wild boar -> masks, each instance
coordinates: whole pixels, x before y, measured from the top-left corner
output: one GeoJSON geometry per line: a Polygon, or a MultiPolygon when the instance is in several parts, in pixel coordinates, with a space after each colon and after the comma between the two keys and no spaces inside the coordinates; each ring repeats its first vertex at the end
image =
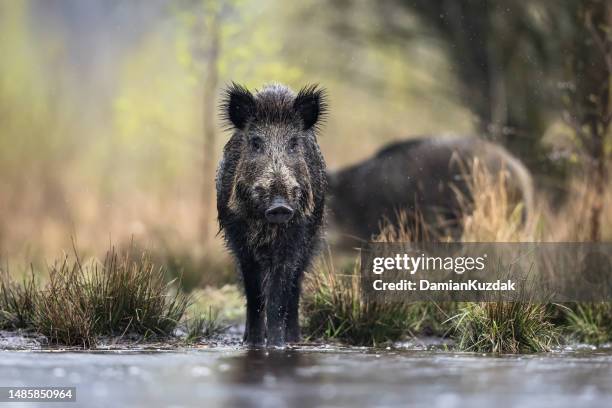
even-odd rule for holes
{"type": "Polygon", "coordinates": [[[525,204],[523,214],[525,220],[533,205],[533,185],[530,174],[523,164],[501,146],[476,138],[446,137],[421,137],[393,143],[383,148],[370,159],[328,174],[328,202],[330,225],[334,228],[338,243],[345,246],[358,246],[380,232],[381,223],[385,220],[396,222],[398,211],[403,210],[412,226],[424,223],[429,228],[428,239],[449,235],[458,238],[463,230],[460,220],[463,209],[458,197],[471,197],[466,178],[474,158],[478,159],[490,174],[497,174],[503,169],[508,173],[507,184],[510,199],[517,203],[521,199],[525,204]]]}
{"type": "Polygon", "coordinates": [[[247,344],[254,345],[282,346],[286,342],[297,342],[300,335],[298,316],[301,280],[319,246],[324,218],[326,183],[326,166],[317,141],[319,126],[326,111],[325,92],[316,85],[305,87],[296,94],[284,85],[269,85],[254,94],[241,85],[233,84],[226,90],[221,112],[233,132],[223,151],[216,178],[218,219],[221,231],[242,275],[246,297],[247,317],[244,339],[247,344]]]}

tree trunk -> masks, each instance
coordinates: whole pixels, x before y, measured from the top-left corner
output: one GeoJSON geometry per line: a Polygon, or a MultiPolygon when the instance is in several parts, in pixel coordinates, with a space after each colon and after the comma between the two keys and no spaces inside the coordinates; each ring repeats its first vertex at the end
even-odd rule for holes
{"type": "Polygon", "coordinates": [[[591,204],[590,219],[590,240],[594,242],[601,242],[601,219],[603,208],[603,203],[605,191],[607,174],[604,142],[605,134],[598,133],[598,124],[594,119],[590,125],[590,131],[594,139],[593,160],[591,173],[594,192],[594,197],[591,204]]]}
{"type": "Polygon", "coordinates": [[[211,231],[214,230],[214,219],[212,215],[214,206],[214,191],[216,140],[215,115],[216,107],[215,103],[218,84],[218,62],[220,51],[220,33],[219,18],[218,13],[213,17],[209,31],[210,41],[207,54],[205,79],[203,85],[203,134],[204,138],[203,143],[203,167],[202,206],[201,233],[204,244],[210,239],[211,231]]]}
{"type": "Polygon", "coordinates": [[[612,113],[610,102],[612,67],[612,43],[607,32],[612,25],[612,9],[607,1],[591,0],[581,0],[577,5],[577,29],[575,43],[571,55],[575,89],[572,98],[571,115],[577,135],[585,149],[586,168],[589,186],[593,194],[589,203],[588,223],[590,240],[596,242],[601,240],[601,224],[608,173],[606,142],[609,135],[609,126],[612,113]]]}

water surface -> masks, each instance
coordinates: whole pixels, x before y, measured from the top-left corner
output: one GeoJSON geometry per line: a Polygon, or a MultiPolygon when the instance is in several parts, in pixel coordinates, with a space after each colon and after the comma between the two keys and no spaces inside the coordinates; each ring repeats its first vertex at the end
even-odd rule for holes
{"type": "MultiPolygon", "coordinates": [[[[0,386],[76,386],[78,401],[64,406],[111,407],[131,406],[154,407],[308,407],[312,406],[333,407],[389,406],[440,407],[608,407],[612,406],[612,350],[561,352],[524,356],[494,356],[421,350],[387,350],[347,349],[326,347],[270,351],[244,349],[235,347],[174,351],[51,352],[0,351],[0,386]]],[[[18,403],[13,406],[24,407],[32,404],[18,403]]],[[[63,406],[54,402],[51,407],[63,406]]]]}

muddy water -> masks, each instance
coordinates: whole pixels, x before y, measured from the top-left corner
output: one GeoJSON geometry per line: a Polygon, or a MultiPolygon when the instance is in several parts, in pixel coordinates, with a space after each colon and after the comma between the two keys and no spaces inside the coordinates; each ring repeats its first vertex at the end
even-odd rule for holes
{"type": "MultiPolygon", "coordinates": [[[[500,357],[419,350],[396,350],[376,351],[359,349],[305,348],[281,351],[246,350],[239,348],[217,348],[176,351],[63,352],[0,351],[0,386],[76,386],[78,401],[64,406],[111,407],[134,406],[150,407],[310,407],[410,406],[423,407],[608,407],[612,407],[612,350],[559,352],[542,355],[500,357]]],[[[18,403],[13,406],[24,407],[32,404],[18,403]]],[[[50,404],[57,408],[64,404],[50,404]]]]}

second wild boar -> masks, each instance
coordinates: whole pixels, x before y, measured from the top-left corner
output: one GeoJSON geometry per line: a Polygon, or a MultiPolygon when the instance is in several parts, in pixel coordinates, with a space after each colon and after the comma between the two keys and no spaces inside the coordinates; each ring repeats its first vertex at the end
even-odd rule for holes
{"type": "Polygon", "coordinates": [[[475,138],[449,137],[421,137],[393,143],[383,148],[370,158],[351,166],[328,174],[330,222],[342,245],[359,246],[379,233],[382,223],[386,220],[392,223],[396,221],[399,211],[403,211],[411,225],[424,224],[429,228],[429,239],[447,235],[458,238],[462,233],[461,218],[463,209],[459,196],[470,197],[470,190],[466,179],[474,159],[478,159],[487,172],[494,175],[503,170],[507,173],[506,183],[510,199],[515,203],[524,202],[523,219],[527,217],[533,206],[533,186],[530,174],[523,164],[501,146],[475,138]]]}

